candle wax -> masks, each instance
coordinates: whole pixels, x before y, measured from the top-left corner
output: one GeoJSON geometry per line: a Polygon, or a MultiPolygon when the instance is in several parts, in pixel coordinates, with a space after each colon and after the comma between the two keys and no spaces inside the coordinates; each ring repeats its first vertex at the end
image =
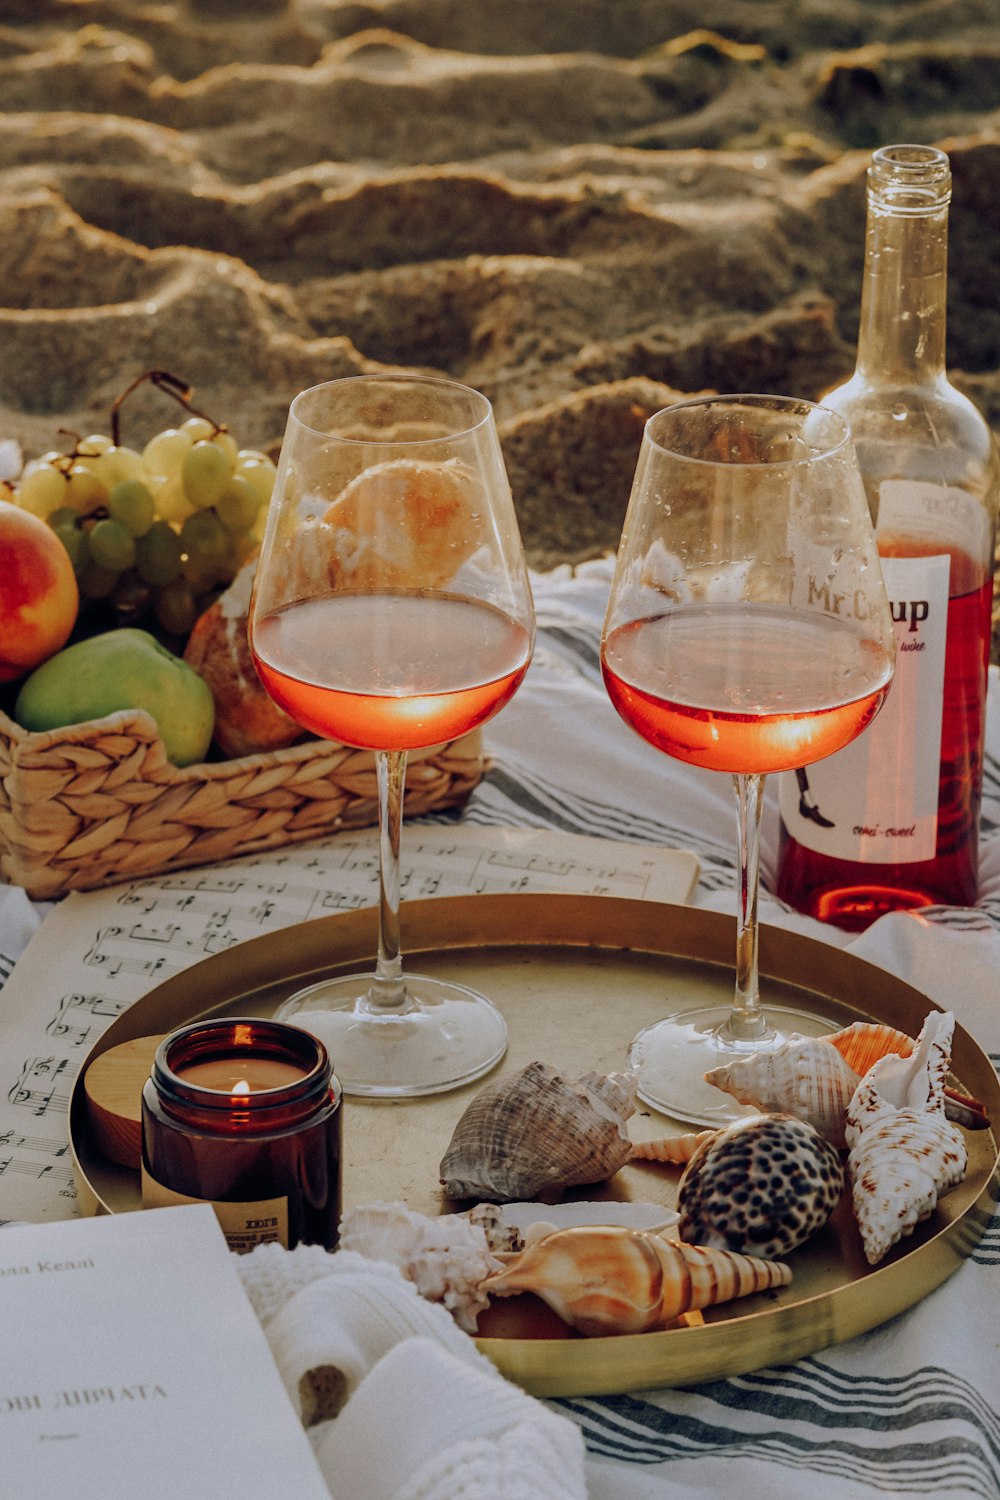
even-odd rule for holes
{"type": "Polygon", "coordinates": [[[247,1052],[246,1056],[238,1054],[189,1064],[178,1069],[178,1075],[185,1083],[201,1088],[227,1094],[240,1093],[257,1093],[264,1090],[286,1087],[305,1077],[305,1070],[288,1062],[247,1052]]]}

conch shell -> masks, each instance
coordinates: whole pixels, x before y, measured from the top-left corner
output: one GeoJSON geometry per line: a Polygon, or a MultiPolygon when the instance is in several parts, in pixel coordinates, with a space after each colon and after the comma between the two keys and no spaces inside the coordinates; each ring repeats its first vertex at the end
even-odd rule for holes
{"type": "Polygon", "coordinates": [[[679,1236],[687,1242],[777,1259],[798,1246],[827,1221],[841,1197],[844,1175],[839,1153],[812,1125],[789,1114],[773,1113],[743,1118],[719,1130],[696,1150],[678,1183],[679,1236]]]}
{"type": "Polygon", "coordinates": [[[729,1094],[740,1103],[764,1110],[788,1113],[810,1124],[838,1148],[845,1145],[844,1123],[847,1106],[859,1081],[859,1076],[830,1041],[823,1038],[792,1037],[770,1050],[752,1053],[705,1073],[705,1080],[729,1094]]]}
{"type": "MultiPolygon", "coordinates": [[[[917,1044],[908,1034],[881,1023],[858,1022],[840,1031],[821,1038],[793,1037],[770,1050],[754,1053],[705,1073],[705,1079],[740,1102],[763,1110],[786,1112],[808,1121],[839,1149],[846,1145],[845,1124],[847,1107],[862,1076],[877,1060],[890,1055],[909,1057],[917,1044]]],[[[984,1108],[975,1100],[946,1089],[945,1106],[947,1115],[970,1128],[983,1128],[987,1123],[984,1108]]]]}
{"type": "Polygon", "coordinates": [[[629,1160],[631,1147],[625,1124],[635,1109],[634,1086],[626,1075],[590,1073],[571,1081],[549,1065],[537,1061],[478,1093],[459,1120],[440,1165],[440,1179],[448,1197],[504,1202],[550,1195],[568,1186],[605,1181],[629,1160]]]}
{"type": "Polygon", "coordinates": [[[949,1067],[954,1015],[932,1011],[926,1019],[914,1052],[907,1058],[890,1054],[873,1064],[857,1088],[847,1110],[848,1165],[854,1210],[868,1262],[876,1265],[894,1244],[912,1232],[917,1223],[932,1212],[940,1196],[964,1177],[968,1153],[960,1130],[944,1116],[944,1087],[949,1067]]]}
{"type": "Polygon", "coordinates": [[[483,1292],[501,1297],[529,1291],[544,1300],[563,1320],[586,1336],[636,1333],[665,1328],[684,1313],[789,1283],[792,1273],[786,1265],[667,1239],[656,1233],[637,1231],[619,1226],[580,1226],[557,1231],[529,1245],[504,1268],[481,1284],[483,1292]]]}

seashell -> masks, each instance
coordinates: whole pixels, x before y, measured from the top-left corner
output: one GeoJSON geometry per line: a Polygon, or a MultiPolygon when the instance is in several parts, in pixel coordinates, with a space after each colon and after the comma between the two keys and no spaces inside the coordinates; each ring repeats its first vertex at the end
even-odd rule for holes
{"type": "MultiPolygon", "coordinates": [[[[890,1054],[908,1058],[913,1052],[918,1043],[906,1033],[881,1023],[858,1022],[824,1039],[835,1046],[860,1079],[876,1061],[890,1054]]],[[[945,1116],[966,1128],[975,1130],[988,1128],[989,1120],[984,1104],[945,1085],[945,1116]]]]}
{"type": "Polygon", "coordinates": [[[341,1220],[339,1248],[395,1265],[427,1300],[442,1303],[465,1331],[474,1332],[478,1315],[489,1303],[480,1289],[484,1279],[504,1264],[491,1251],[484,1226],[465,1215],[424,1216],[399,1203],[374,1202],[346,1212],[341,1220]]]}
{"type": "Polygon", "coordinates": [[[496,1254],[503,1252],[508,1253],[518,1251],[524,1247],[523,1233],[519,1225],[506,1219],[502,1211],[497,1205],[489,1203],[477,1203],[467,1210],[463,1216],[483,1230],[489,1250],[496,1254]]]}
{"type": "Polygon", "coordinates": [[[823,1038],[834,1046],[858,1077],[862,1077],[875,1062],[889,1054],[908,1056],[916,1044],[911,1036],[886,1024],[870,1022],[855,1022],[850,1026],[823,1038]]]}
{"type": "MultiPolygon", "coordinates": [[[[793,1037],[771,1050],[750,1054],[704,1074],[705,1079],[740,1102],[762,1110],[786,1112],[809,1122],[838,1148],[846,1146],[844,1131],[847,1107],[862,1075],[877,1061],[889,1055],[910,1056],[917,1044],[907,1034],[885,1024],[858,1022],[843,1030],[821,1038],[793,1037]]],[[[984,1106],[969,1097],[946,1088],[945,1109],[948,1117],[974,1130],[989,1125],[984,1106]]]]}
{"type": "Polygon", "coordinates": [[[501,1271],[485,1280],[481,1290],[490,1295],[507,1296],[528,1291],[541,1298],[566,1322],[587,1336],[644,1332],[665,1327],[685,1313],[791,1282],[791,1271],[786,1265],[678,1242],[649,1231],[636,1231],[620,1226],[579,1226],[560,1230],[532,1243],[501,1271]]]}
{"type": "Polygon", "coordinates": [[[698,1146],[715,1134],[715,1129],[658,1138],[644,1142],[634,1143],[631,1150],[631,1160],[655,1161],[664,1163],[682,1165],[687,1163],[698,1146]]]}
{"type": "Polygon", "coordinates": [[[771,1049],[752,1053],[705,1073],[705,1080],[729,1094],[739,1102],[762,1110],[788,1113],[809,1123],[838,1148],[844,1145],[844,1122],[846,1109],[856,1087],[859,1075],[830,1041],[823,1038],[793,1037],[771,1049]]]}
{"type": "Polygon", "coordinates": [[[776,1259],[794,1249],[824,1224],[837,1205],[845,1178],[838,1151],[810,1124],[784,1112],[743,1118],[721,1129],[695,1151],[678,1184],[679,1235],[684,1241],[776,1259]]]}
{"type": "Polygon", "coordinates": [[[521,1249],[528,1239],[538,1238],[540,1225],[549,1233],[557,1229],[587,1225],[618,1225],[637,1230],[663,1232],[676,1224],[679,1215],[662,1204],[648,1201],[603,1199],[598,1201],[574,1199],[553,1203],[508,1203],[500,1206],[481,1204],[467,1212],[473,1219],[488,1211],[497,1214],[509,1234],[523,1242],[507,1246],[491,1242],[491,1249],[521,1249]]]}
{"type": "Polygon", "coordinates": [[[945,1080],[948,1075],[954,1015],[932,1012],[928,1017],[910,1057],[889,1054],[874,1063],[859,1084],[847,1112],[848,1165],[854,1210],[868,1263],[875,1264],[933,1210],[940,1196],[963,1178],[967,1164],[967,1149],[959,1128],[945,1117],[945,1080]]]}
{"type": "Polygon", "coordinates": [[[440,1165],[440,1178],[447,1196],[502,1202],[554,1194],[565,1187],[607,1180],[629,1159],[631,1147],[625,1124],[635,1109],[634,1087],[626,1075],[590,1073],[571,1081],[545,1063],[536,1061],[485,1089],[474,1098],[458,1122],[440,1165]]]}

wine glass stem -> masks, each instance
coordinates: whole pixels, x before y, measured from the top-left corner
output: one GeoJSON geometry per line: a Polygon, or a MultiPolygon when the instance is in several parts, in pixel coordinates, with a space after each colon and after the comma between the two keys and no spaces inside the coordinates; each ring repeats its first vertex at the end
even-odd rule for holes
{"type": "Polygon", "coordinates": [[[758,774],[733,775],[738,815],[739,843],[739,891],[737,917],[736,971],[733,1011],[725,1026],[729,1035],[738,1040],[753,1041],[767,1034],[768,1024],[760,1008],[758,982],[757,916],[759,877],[760,835],[764,778],[758,774]]]}
{"type": "Polygon", "coordinates": [[[407,997],[402,968],[400,929],[400,889],[399,856],[406,764],[406,751],[375,751],[379,811],[379,934],[375,975],[368,993],[368,1009],[399,1011],[407,1006],[407,997]]]}

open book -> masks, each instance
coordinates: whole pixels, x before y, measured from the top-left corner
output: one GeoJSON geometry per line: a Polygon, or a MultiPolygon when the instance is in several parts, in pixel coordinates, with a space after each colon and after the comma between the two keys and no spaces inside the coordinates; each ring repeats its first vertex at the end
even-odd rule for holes
{"type": "Polygon", "coordinates": [[[148,1500],[175,1500],[179,1496],[240,1496],[242,1500],[271,1500],[283,1494],[302,1500],[330,1500],[328,1491],[210,1205],[191,1206],[44,1225],[19,1226],[0,1231],[0,1408],[3,1493],[12,1497],[133,1496],[148,1500]]]}

